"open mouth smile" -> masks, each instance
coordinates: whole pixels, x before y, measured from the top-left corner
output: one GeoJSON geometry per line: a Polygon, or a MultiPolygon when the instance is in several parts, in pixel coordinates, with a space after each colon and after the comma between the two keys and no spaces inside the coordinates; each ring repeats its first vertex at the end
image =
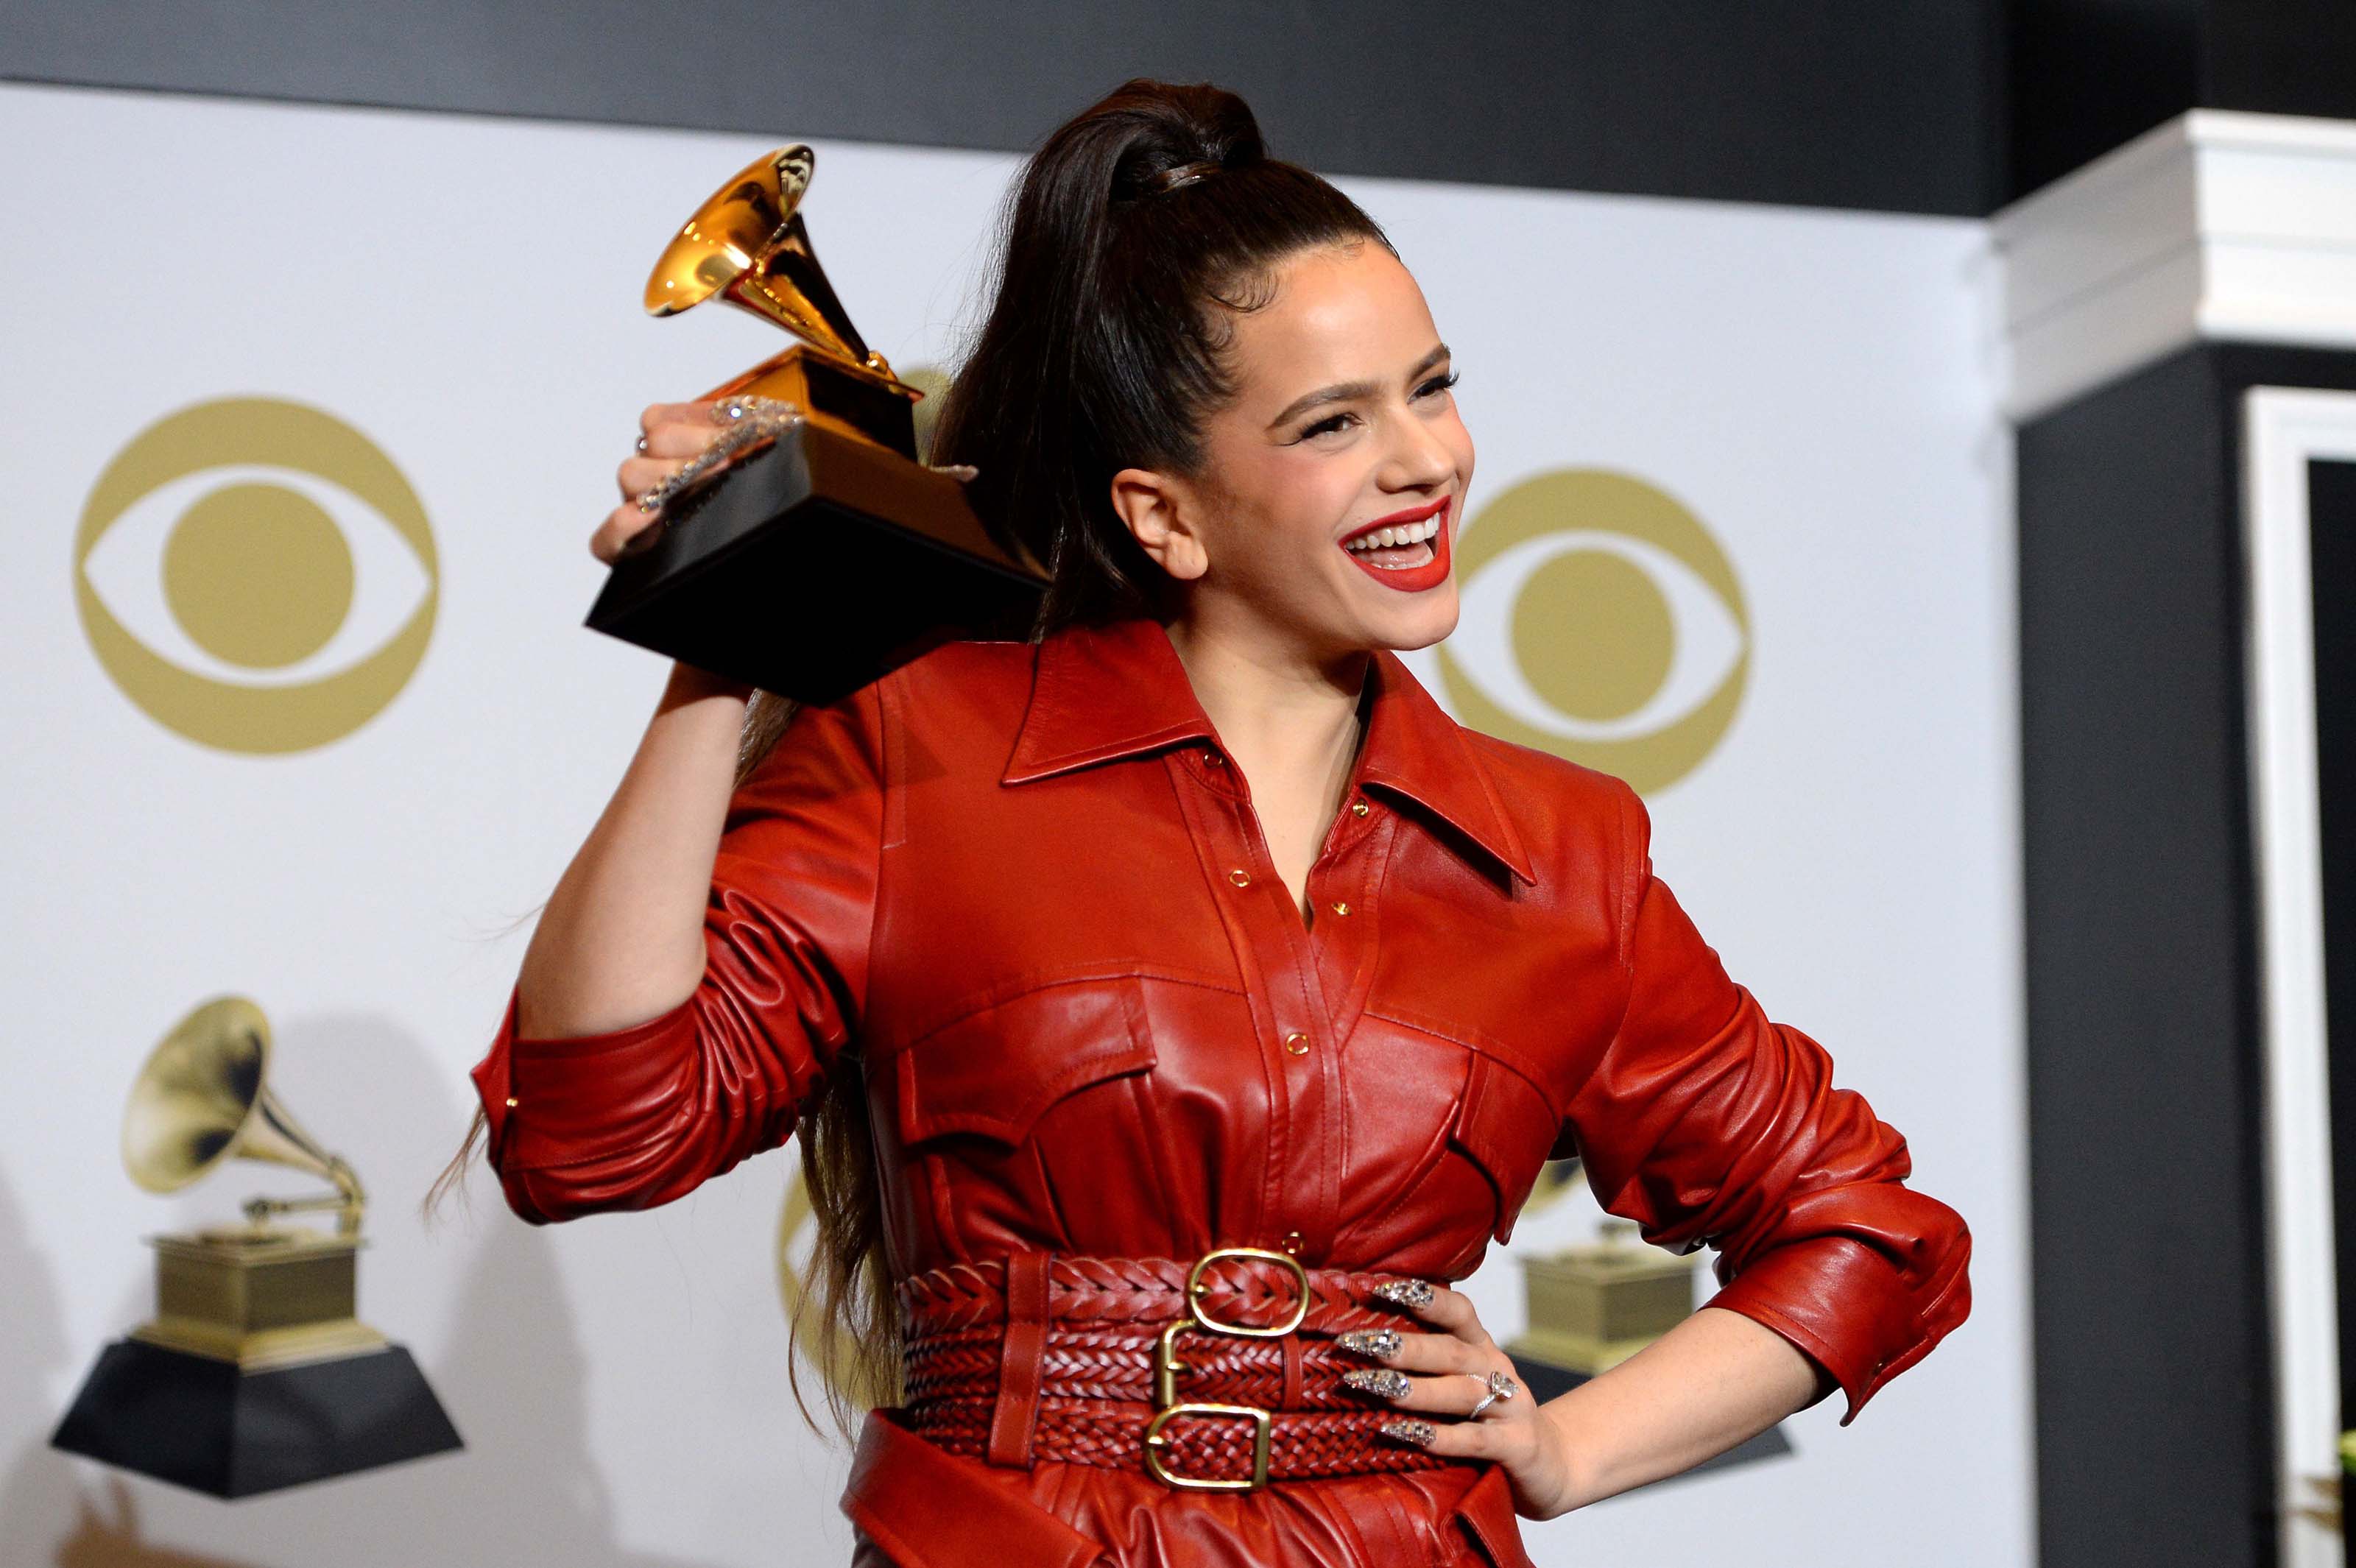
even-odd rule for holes
{"type": "Polygon", "coordinates": [[[1438,500],[1378,519],[1348,534],[1338,542],[1351,560],[1385,586],[1404,592],[1419,592],[1437,586],[1447,579],[1450,569],[1449,515],[1452,497],[1443,496],[1438,500]]]}

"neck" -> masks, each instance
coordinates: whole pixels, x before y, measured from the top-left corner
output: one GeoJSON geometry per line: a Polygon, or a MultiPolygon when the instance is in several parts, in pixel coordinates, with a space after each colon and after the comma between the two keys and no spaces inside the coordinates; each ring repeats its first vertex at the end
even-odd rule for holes
{"type": "Polygon", "coordinates": [[[1322,773],[1346,767],[1359,741],[1357,710],[1372,655],[1363,648],[1323,660],[1215,632],[1186,617],[1169,623],[1167,633],[1205,713],[1230,752],[1274,761],[1289,771],[1297,767],[1322,773]]]}

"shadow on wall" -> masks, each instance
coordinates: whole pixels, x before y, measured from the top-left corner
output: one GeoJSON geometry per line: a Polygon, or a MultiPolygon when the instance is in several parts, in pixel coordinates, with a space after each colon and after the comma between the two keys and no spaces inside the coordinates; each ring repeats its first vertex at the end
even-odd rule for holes
{"type": "MultiPolygon", "coordinates": [[[[4,1173],[0,1173],[0,1413],[39,1411],[52,1400],[51,1385],[67,1375],[69,1347],[49,1264],[33,1246],[28,1226],[4,1173]]],[[[0,1471],[0,1565],[27,1568],[47,1560],[34,1544],[62,1541],[74,1529],[79,1496],[70,1462],[41,1448],[0,1471]]],[[[38,1427],[44,1441],[49,1425],[38,1427]]]]}
{"type": "MultiPolygon", "coordinates": [[[[456,1311],[444,1352],[423,1366],[467,1449],[230,1503],[68,1456],[45,1445],[63,1405],[41,1421],[38,1437],[0,1472],[0,1568],[414,1568],[419,1563],[500,1563],[505,1568],[690,1568],[686,1560],[635,1552],[616,1541],[610,1496],[587,1448],[586,1365],[547,1234],[508,1220],[504,1209],[456,1282],[447,1254],[471,1241],[462,1208],[431,1235],[417,1218],[417,1202],[465,1125],[450,1084],[414,1039],[382,1017],[310,1017],[280,1028],[272,1083],[296,1117],[359,1169],[370,1195],[361,1269],[361,1315],[400,1342],[426,1314],[405,1306],[457,1287],[456,1311]]],[[[72,1368],[63,1394],[49,1394],[69,1354],[51,1278],[4,1185],[0,1189],[0,1410],[67,1399],[87,1368],[72,1368]]],[[[156,1230],[227,1220],[248,1192],[301,1190],[295,1173],[241,1161],[229,1174],[209,1177],[156,1230]]],[[[117,1338],[153,1312],[147,1249],[125,1236],[123,1275],[130,1281],[105,1338],[117,1338]]]]}

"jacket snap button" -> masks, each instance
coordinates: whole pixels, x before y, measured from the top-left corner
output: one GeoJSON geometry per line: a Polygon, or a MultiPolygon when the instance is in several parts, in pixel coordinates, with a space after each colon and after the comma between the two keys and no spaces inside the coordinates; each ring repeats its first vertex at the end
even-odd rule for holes
{"type": "Polygon", "coordinates": [[[1309,1036],[1297,1030],[1286,1035],[1285,1048],[1289,1052],[1297,1056],[1306,1054],[1310,1049],[1309,1036]]]}
{"type": "Polygon", "coordinates": [[[1354,801],[1351,808],[1354,815],[1362,817],[1368,815],[1370,808],[1367,803],[1363,800],[1354,801]]]}
{"type": "Polygon", "coordinates": [[[505,1104],[507,1108],[512,1109],[517,1107],[519,1102],[516,1097],[510,1096],[506,1098],[505,1104]]]}
{"type": "Polygon", "coordinates": [[[1249,885],[1250,876],[1247,870],[1239,868],[1231,870],[1228,874],[1229,880],[1239,889],[1249,885]]]}

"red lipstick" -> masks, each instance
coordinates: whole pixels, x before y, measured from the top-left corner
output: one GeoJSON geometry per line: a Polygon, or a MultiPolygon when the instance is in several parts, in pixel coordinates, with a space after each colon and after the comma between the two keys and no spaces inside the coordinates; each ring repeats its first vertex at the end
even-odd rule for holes
{"type": "Polygon", "coordinates": [[[1387,587],[1405,592],[1423,592],[1445,582],[1451,571],[1451,496],[1444,497],[1382,517],[1353,530],[1337,541],[1354,564],[1387,587]],[[1431,557],[1427,562],[1414,567],[1390,568],[1376,565],[1360,553],[1346,549],[1348,542],[1376,529],[1420,522],[1437,517],[1439,526],[1430,543],[1431,557]]]}

